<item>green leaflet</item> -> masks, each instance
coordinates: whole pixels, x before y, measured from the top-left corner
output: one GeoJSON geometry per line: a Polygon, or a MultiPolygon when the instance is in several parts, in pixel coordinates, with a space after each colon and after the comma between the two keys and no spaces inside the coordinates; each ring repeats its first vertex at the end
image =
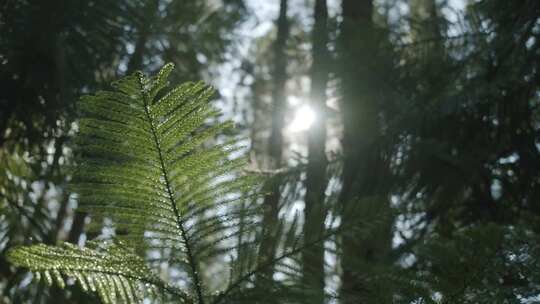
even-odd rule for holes
{"type": "Polygon", "coordinates": [[[62,288],[66,287],[65,278],[69,277],[75,280],[83,290],[97,292],[104,303],[139,303],[144,295],[156,295],[163,290],[173,292],[189,303],[189,299],[187,295],[173,287],[167,285],[151,272],[142,259],[131,250],[118,243],[89,241],[84,249],[68,243],[64,243],[58,246],[49,246],[42,244],[15,248],[9,251],[8,258],[14,264],[31,269],[34,273],[37,280],[43,279],[49,286],[55,283],[62,288]]]}

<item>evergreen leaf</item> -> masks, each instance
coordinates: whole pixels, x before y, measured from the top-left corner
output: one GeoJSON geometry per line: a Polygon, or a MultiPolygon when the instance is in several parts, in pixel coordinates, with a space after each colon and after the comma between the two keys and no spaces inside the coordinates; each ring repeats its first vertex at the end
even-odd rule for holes
{"type": "Polygon", "coordinates": [[[160,291],[171,292],[181,297],[185,303],[190,303],[189,297],[178,289],[168,285],[150,271],[143,259],[120,243],[109,243],[88,241],[84,249],[67,242],[57,246],[50,246],[42,244],[30,246],[15,247],[8,252],[7,256],[12,263],[28,268],[34,272],[37,280],[43,276],[48,285],[55,283],[62,288],[66,287],[67,278],[72,278],[85,291],[96,292],[104,303],[138,303],[142,301],[142,296],[146,293],[154,296],[160,291]]]}

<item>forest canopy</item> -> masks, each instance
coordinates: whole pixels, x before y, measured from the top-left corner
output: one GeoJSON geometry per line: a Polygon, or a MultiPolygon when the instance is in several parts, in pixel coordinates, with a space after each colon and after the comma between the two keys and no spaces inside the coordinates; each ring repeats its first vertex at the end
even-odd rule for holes
{"type": "Polygon", "coordinates": [[[540,303],[540,47],[540,2],[533,0],[204,0],[34,1],[0,0],[0,303],[268,303],[359,304],[376,303],[540,303]]]}

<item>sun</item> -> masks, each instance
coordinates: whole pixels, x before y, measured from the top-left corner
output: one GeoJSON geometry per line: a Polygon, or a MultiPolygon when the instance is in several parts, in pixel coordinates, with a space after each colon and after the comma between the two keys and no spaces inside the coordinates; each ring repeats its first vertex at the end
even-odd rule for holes
{"type": "Polygon", "coordinates": [[[308,130],[315,121],[316,119],[316,113],[312,108],[307,105],[302,105],[295,111],[293,119],[291,123],[289,124],[288,129],[291,132],[300,132],[308,130]]]}

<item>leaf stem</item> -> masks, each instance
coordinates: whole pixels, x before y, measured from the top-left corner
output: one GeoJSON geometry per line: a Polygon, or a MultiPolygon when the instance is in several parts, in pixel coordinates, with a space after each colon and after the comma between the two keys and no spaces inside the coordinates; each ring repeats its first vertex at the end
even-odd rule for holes
{"type": "Polygon", "coordinates": [[[186,234],[186,231],[183,226],[183,222],[180,216],[173,193],[172,188],[166,168],[162,150],[155,125],[149,111],[148,97],[142,81],[142,75],[139,75],[139,83],[142,93],[145,113],[149,122],[152,135],[158,154],[159,161],[165,184],[167,194],[172,205],[173,212],[176,219],[177,227],[180,231],[182,242],[186,249],[186,253],[195,290],[199,304],[204,304],[204,298],[195,258],[193,254],[189,240],[186,234]]]}

